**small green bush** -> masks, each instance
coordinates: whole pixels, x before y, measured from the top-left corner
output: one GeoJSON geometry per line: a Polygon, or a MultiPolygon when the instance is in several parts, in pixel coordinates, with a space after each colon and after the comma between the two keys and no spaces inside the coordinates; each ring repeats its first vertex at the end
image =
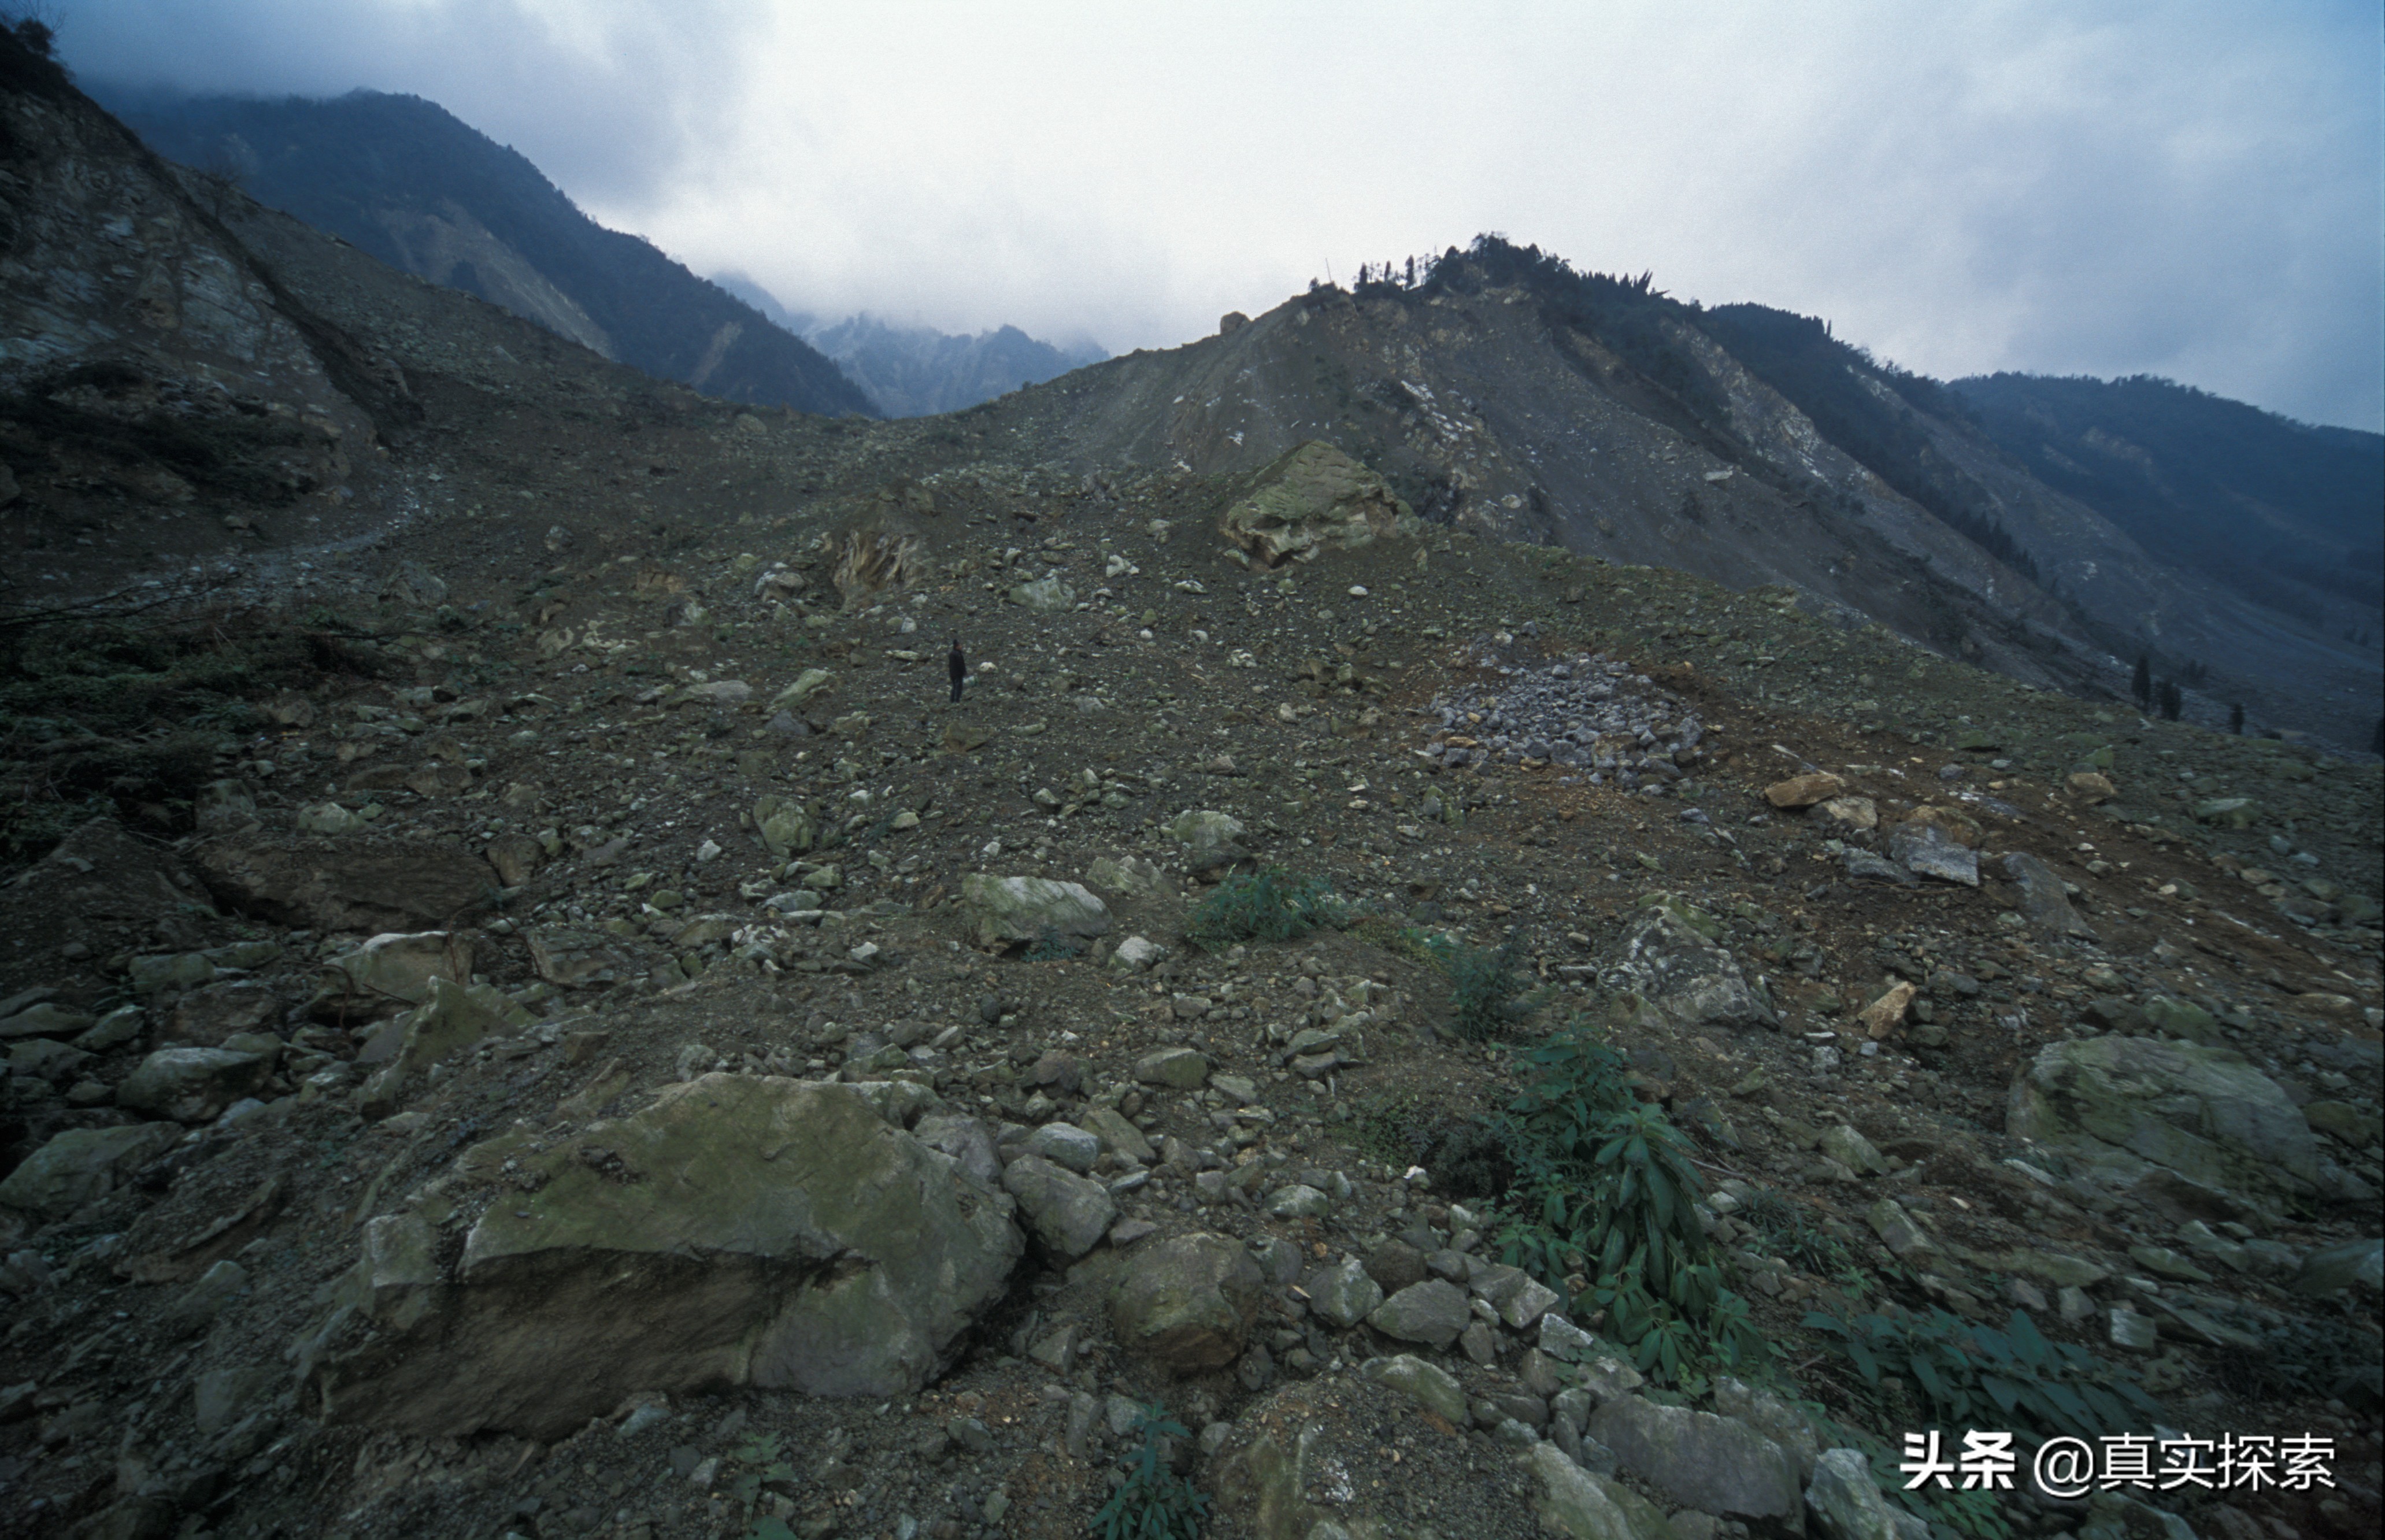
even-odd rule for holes
{"type": "Polygon", "coordinates": [[[1810,1221],[1804,1207],[1767,1189],[1758,1189],[1735,1217],[1754,1233],[1755,1249],[1792,1264],[1800,1271],[1832,1279],[1862,1265],[1861,1258],[1846,1242],[1810,1221]]]}
{"type": "Polygon", "coordinates": [[[1571,1274],[1591,1280],[1573,1300],[1578,1312],[1604,1311],[1604,1331],[1629,1349],[1641,1371],[1667,1383],[1696,1383],[1710,1371],[1752,1368],[1767,1354],[1742,1300],[1728,1289],[1693,1208],[1704,1187],[1690,1159],[1688,1141],[1656,1105],[1640,1103],[1629,1083],[1627,1061],[1592,1028],[1578,1019],[1520,1058],[1539,1073],[1499,1122],[1517,1175],[1502,1206],[1507,1216],[1497,1236],[1506,1260],[1566,1293],[1571,1274]]]}
{"type": "Polygon", "coordinates": [[[1329,883],[1318,878],[1296,878],[1282,868],[1272,868],[1255,873],[1232,875],[1214,888],[1193,913],[1187,938],[1206,951],[1217,952],[1243,941],[1286,942],[1334,925],[1342,919],[1342,908],[1329,883]]]}
{"type": "Polygon", "coordinates": [[[1168,1417],[1162,1405],[1154,1403],[1142,1409],[1136,1427],[1141,1445],[1127,1463],[1125,1479],[1092,1521],[1092,1532],[1103,1540],[1198,1540],[1200,1523],[1207,1517],[1208,1500],[1189,1480],[1177,1474],[1162,1459],[1162,1440],[1189,1437],[1187,1429],[1168,1417]]]}
{"type": "Polygon", "coordinates": [[[1450,981],[1452,1004],[1451,1028],[1457,1036],[1473,1042],[1488,1038],[1509,1020],[1525,989],[1517,966],[1521,943],[1520,933],[1512,932],[1499,948],[1473,946],[1445,935],[1433,937],[1427,945],[1450,981]]]}

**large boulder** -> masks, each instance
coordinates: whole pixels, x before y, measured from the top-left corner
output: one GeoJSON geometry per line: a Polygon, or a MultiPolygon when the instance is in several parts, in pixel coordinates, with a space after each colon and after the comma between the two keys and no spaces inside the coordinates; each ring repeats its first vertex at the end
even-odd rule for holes
{"type": "Polygon", "coordinates": [[[52,1137],[0,1183],[0,1206],[51,1221],[62,1219],[115,1191],[152,1160],[174,1146],[184,1135],[181,1127],[169,1122],[141,1122],[110,1127],[68,1130],[52,1137]]]}
{"type": "Polygon", "coordinates": [[[1246,832],[1244,825],[1231,815],[1220,811],[1195,809],[1183,812],[1167,825],[1168,832],[1183,848],[1186,869],[1197,876],[1206,876],[1230,868],[1249,858],[1249,853],[1240,843],[1246,832]]]}
{"type": "Polygon", "coordinates": [[[1175,885],[1155,864],[1146,859],[1130,855],[1122,858],[1105,856],[1095,858],[1087,868],[1087,882],[1095,889],[1130,897],[1152,897],[1173,894],[1175,885]]]}
{"type": "Polygon", "coordinates": [[[1892,829],[1889,841],[1891,857],[1914,874],[1976,887],[1979,885],[1977,851],[1949,835],[1942,824],[1917,818],[1901,822],[1892,829]]]}
{"type": "Polygon", "coordinates": [[[781,859],[811,851],[817,840],[817,824],[805,806],[798,800],[769,793],[757,799],[751,811],[755,829],[771,855],[781,859]]]}
{"type": "Polygon", "coordinates": [[[1535,1513],[1546,1533],[1565,1540],[1677,1540],[1678,1533],[1656,1506],[1619,1484],[1580,1466],[1552,1443],[1540,1443],[1524,1451],[1518,1459],[1538,1482],[1535,1513]]]}
{"type": "Polygon", "coordinates": [[[227,839],[196,845],[191,858],[210,893],[225,907],[271,922],[323,932],[392,933],[440,927],[482,908],[495,895],[488,865],[474,850],[444,845],[345,847],[323,840],[283,841],[227,839]]]}
{"type": "Polygon", "coordinates": [[[1721,1517],[1790,1519],[1798,1513],[1802,1497],[1792,1459],[1787,1453],[1742,1421],[1627,1396],[1605,1401],[1591,1417],[1585,1433],[1615,1452],[1623,1469],[1679,1504],[1721,1517]]]}
{"type": "Polygon", "coordinates": [[[627,948],[604,933],[562,926],[531,928],[524,935],[533,967],[542,980],[565,988],[590,988],[611,985],[637,972],[637,963],[627,948]]]}
{"type": "Polygon", "coordinates": [[[271,1055],[219,1046],[165,1048],[152,1053],[117,1088],[118,1106],[188,1123],[209,1122],[235,1102],[261,1089],[271,1075],[275,1061],[271,1055]]]}
{"type": "Polygon", "coordinates": [[[1041,578],[1014,585],[1008,593],[1013,604],[1033,610],[1046,612],[1069,609],[1077,603],[1077,592],[1058,572],[1055,571],[1041,578]]]}
{"type": "Polygon", "coordinates": [[[1465,1293],[1447,1282],[1435,1278],[1413,1284],[1391,1296],[1367,1314],[1367,1322],[1381,1334],[1400,1341],[1423,1343],[1444,1351],[1474,1319],[1465,1293]]]}
{"type": "Polygon", "coordinates": [[[1007,1201],[887,1117],[858,1086],[712,1073],[664,1090],[647,1108],[540,1149],[515,1134],[467,1152],[458,1170],[490,1178],[509,1163],[505,1187],[470,1227],[457,1260],[443,1265],[420,1218],[393,1216],[353,1275],[344,1304],[379,1329],[321,1366],[318,1380],[326,1418],[444,1437],[494,1428],[549,1441],[618,1406],[631,1393],[748,1385],[836,1396],[907,1396],[946,1367],[970,1321],[999,1299],[1025,1246],[1007,1201]]]}
{"type": "Polygon", "coordinates": [[[460,933],[436,931],[415,933],[391,933],[375,935],[353,950],[328,959],[310,1009],[318,1016],[335,1016],[350,1020],[381,1014],[399,1005],[418,1005],[428,997],[433,980],[469,980],[475,953],[470,940],[460,933]]]}
{"type": "Polygon", "coordinates": [[[2302,1112],[2279,1085],[2231,1049],[2143,1036],[2108,1035],[2048,1044],[2014,1085],[2007,1108],[2006,1133],[2058,1150],[2120,1181],[2133,1181],[2155,1166],[2214,1188],[2351,1196],[2354,1179],[2325,1156],[2302,1112]]]}
{"type": "Polygon", "coordinates": [[[1100,898],[1080,883],[1027,876],[998,877],[983,873],[968,873],[962,878],[961,895],[965,920],[971,941],[980,947],[1003,947],[1051,938],[1093,938],[1107,932],[1110,915],[1100,898]]]}
{"type": "Polygon", "coordinates": [[[1081,1257],[1101,1240],[1117,1218],[1116,1203],[1106,1188],[1098,1182],[1072,1172],[1041,1156],[1024,1155],[1011,1161],[1004,1171],[1003,1187],[1014,1197],[1039,1241],[1055,1253],[1068,1258],[1081,1257]]]}
{"type": "Polygon", "coordinates": [[[1719,943],[1721,926],[1710,917],[1669,894],[1648,898],[1625,929],[1619,960],[1606,972],[1608,988],[1635,993],[1682,1026],[1776,1026],[1778,1019],[1767,999],[1750,983],[1731,955],[1719,943]]]}
{"type": "Polygon", "coordinates": [[[1381,1285],[1367,1272],[1360,1259],[1350,1256],[1333,1266],[1324,1268],[1310,1275],[1304,1285],[1312,1312],[1333,1326],[1345,1330],[1356,1325],[1382,1304],[1386,1295],[1381,1285]]]}
{"type": "Polygon", "coordinates": [[[2020,888],[2020,908],[2029,931],[2048,940],[2073,936],[2092,939],[2093,932],[2070,905],[2063,880],[2042,859],[2025,852],[2012,852],[2005,857],[2004,864],[2008,878],[2020,888]]]}
{"type": "Polygon", "coordinates": [[[1415,537],[1422,532],[1421,520],[1380,475],[1331,445],[1313,439],[1292,449],[1258,473],[1251,492],[1225,510],[1219,532],[1257,564],[1270,569],[1293,561],[1311,561],[1326,551],[1355,548],[1389,536],[1415,537]]]}
{"type": "Polygon", "coordinates": [[[1845,1447],[1826,1451],[1817,1459],[1804,1502],[1827,1540],[1899,1540],[1900,1532],[1896,1518],[1873,1478],[1867,1458],[1858,1448],[1845,1447]]]}
{"type": "Polygon", "coordinates": [[[1225,1367],[1241,1356],[1264,1292],[1265,1278],[1242,1244],[1227,1236],[1196,1232],[1134,1253],[1114,1292],[1111,1308],[1113,1328],[1120,1344],[1174,1372],[1189,1373],[1225,1367]]]}

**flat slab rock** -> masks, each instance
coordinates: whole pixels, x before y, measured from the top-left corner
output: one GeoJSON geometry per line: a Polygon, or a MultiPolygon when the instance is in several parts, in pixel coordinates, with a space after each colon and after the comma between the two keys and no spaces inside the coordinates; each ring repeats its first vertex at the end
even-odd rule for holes
{"type": "Polygon", "coordinates": [[[521,1133],[468,1150],[458,1164],[493,1174],[511,1159],[517,1174],[470,1229],[457,1261],[443,1266],[430,1224],[409,1213],[373,1221],[343,1300],[382,1329],[352,1351],[332,1353],[318,1376],[326,1419],[444,1437],[492,1428],[550,1440],[615,1409],[631,1392],[750,1385],[834,1396],[909,1396],[944,1368],[972,1319],[999,1299],[1026,1245],[1005,1198],[902,1127],[903,1104],[855,1085],[714,1073],[663,1090],[647,1108],[535,1152],[521,1133]]]}
{"type": "Polygon", "coordinates": [[[1607,1402],[1593,1413],[1585,1433],[1616,1452],[1623,1469],[1680,1505],[1720,1516],[1745,1518],[1791,1518],[1799,1513],[1802,1497],[1792,1459],[1783,1449],[1743,1422],[1712,1413],[1666,1406],[1629,1395],[1607,1402]]]}

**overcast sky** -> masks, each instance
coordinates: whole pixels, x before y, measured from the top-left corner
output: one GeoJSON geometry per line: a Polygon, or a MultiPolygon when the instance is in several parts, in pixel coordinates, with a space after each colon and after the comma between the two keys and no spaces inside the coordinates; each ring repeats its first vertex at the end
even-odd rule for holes
{"type": "Polygon", "coordinates": [[[712,0],[49,0],[68,63],[88,79],[200,90],[334,94],[357,87],[420,94],[526,155],[600,221],[643,234],[701,273],[742,269],[793,307],[835,317],[858,308],[959,332],[1011,322],[1055,341],[1089,337],[1113,351],[1190,341],[1230,308],[1256,313],[1322,277],[1498,231],[1599,270],[1655,270],[1659,287],[1711,305],[1749,299],[1820,316],[1883,357],[1941,377],[1992,370],[2163,374],[2313,421],[2385,427],[2379,9],[2377,4],[1772,3],[1208,5],[784,4],[712,0]]]}

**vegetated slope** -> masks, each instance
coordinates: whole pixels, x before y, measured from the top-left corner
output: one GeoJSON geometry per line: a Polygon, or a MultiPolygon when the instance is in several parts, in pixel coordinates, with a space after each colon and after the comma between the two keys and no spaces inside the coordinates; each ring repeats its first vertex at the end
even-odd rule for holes
{"type": "Polygon", "coordinates": [[[2118,697],[2141,651],[2188,685],[2187,713],[2217,723],[2241,701],[2255,723],[2319,731],[2343,744],[2367,741],[2379,679],[2375,657],[2151,551],[2093,507],[2038,481],[1978,429],[1947,388],[1877,364],[1811,320],[1750,306],[1711,311],[1672,300],[1642,279],[1581,273],[1540,250],[1487,237],[1429,264],[1421,282],[1321,289],[1188,347],[1116,359],[1000,406],[1000,427],[1087,469],[1118,461],[1203,470],[1250,470],[1308,437],[1325,437],[1384,471],[1426,517],[1617,559],[1676,566],[1736,584],[1789,582],[1818,603],[1870,617],[1945,654],[1980,659],[2017,677],[2118,697]]]}
{"type": "Polygon", "coordinates": [[[1987,433],[2042,481],[2095,507],[2164,558],[2196,567],[2264,604],[2289,611],[2321,606],[2330,617],[2374,634],[2385,594],[2385,435],[2305,424],[2166,380],[2145,375],[2113,381],[2001,373],[1952,383],[1987,433]]]}
{"type": "Polygon", "coordinates": [[[868,400],[828,358],[639,237],[596,225],[521,155],[493,143],[433,103],[412,96],[358,91],[336,99],[126,98],[121,114],[157,151],[335,234],[395,267],[487,298],[611,358],[731,400],[826,414],[870,413],[868,400]]]}
{"type": "Polygon", "coordinates": [[[743,273],[714,274],[714,282],[838,361],[886,417],[914,417],[961,410],[1028,384],[1039,383],[1108,357],[1097,346],[1058,347],[1008,325],[974,335],[945,333],[928,327],[899,327],[863,312],[832,323],[790,308],[743,273]]]}

